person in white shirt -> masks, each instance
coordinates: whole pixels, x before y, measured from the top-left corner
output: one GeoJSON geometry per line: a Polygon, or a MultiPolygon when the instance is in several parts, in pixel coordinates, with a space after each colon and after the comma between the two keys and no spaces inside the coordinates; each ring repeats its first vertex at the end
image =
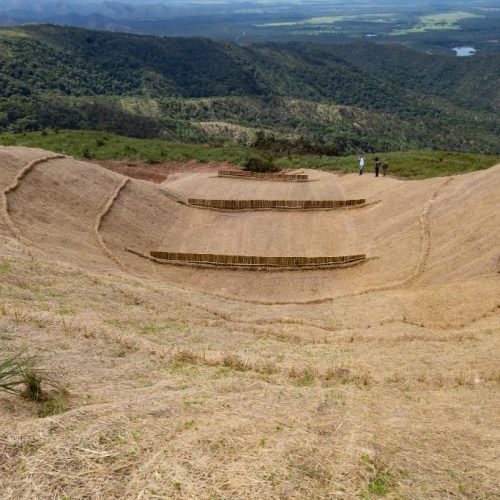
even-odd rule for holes
{"type": "Polygon", "coordinates": [[[361,155],[359,159],[359,175],[362,175],[364,171],[365,162],[365,158],[364,155],[361,155]]]}

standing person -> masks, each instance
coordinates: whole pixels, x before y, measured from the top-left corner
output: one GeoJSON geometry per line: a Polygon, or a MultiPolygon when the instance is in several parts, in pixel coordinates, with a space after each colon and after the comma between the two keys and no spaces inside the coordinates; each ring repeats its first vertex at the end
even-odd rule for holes
{"type": "Polygon", "coordinates": [[[381,168],[381,163],[378,157],[376,157],[375,160],[375,176],[377,177],[379,176],[380,166],[381,168]]]}
{"type": "Polygon", "coordinates": [[[389,170],[389,168],[388,163],[386,159],[383,159],[382,164],[382,170],[383,176],[386,176],[389,170]]]}
{"type": "Polygon", "coordinates": [[[359,175],[362,175],[364,171],[365,162],[365,158],[364,155],[361,155],[359,159],[359,175]]]}

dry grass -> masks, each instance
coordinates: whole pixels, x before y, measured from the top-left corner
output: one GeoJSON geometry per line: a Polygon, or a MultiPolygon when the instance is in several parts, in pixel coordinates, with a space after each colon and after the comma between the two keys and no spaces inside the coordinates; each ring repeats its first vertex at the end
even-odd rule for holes
{"type": "MultiPolygon", "coordinates": [[[[397,235],[409,223],[408,241],[382,240],[394,263],[391,271],[385,256],[357,269],[274,277],[275,299],[265,274],[177,269],[161,272],[156,264],[128,257],[118,243],[116,221],[134,220],[122,229],[125,238],[148,236],[150,216],[164,197],[143,184],[128,183],[98,226],[109,249],[123,259],[128,272],[118,269],[95,241],[94,226],[104,199],[110,201],[120,184],[114,176],[99,178],[99,203],[86,202],[91,190],[75,202],[76,190],[63,197],[73,184],[63,185],[59,160],[29,172],[9,199],[9,214],[19,231],[45,252],[45,258],[27,256],[0,221],[0,360],[26,348],[44,374],[69,386],[67,396],[41,404],[12,394],[0,393],[0,489],[2,498],[256,498],[499,498],[498,457],[500,416],[498,355],[500,346],[500,284],[496,270],[500,224],[486,185],[497,181],[486,172],[443,184],[443,178],[414,186],[415,202],[405,217],[388,220],[384,202],[370,209],[373,224],[397,235]],[[467,218],[481,203],[472,193],[479,187],[490,218],[477,223],[467,218]],[[465,236],[447,227],[457,214],[474,229],[465,236]],[[280,305],[252,303],[259,286],[280,305]],[[424,240],[418,218],[438,189],[427,219],[424,240]],[[382,285],[411,276],[419,269],[419,277],[393,290],[382,285]],[[61,202],[66,203],[53,226],[43,222],[61,202]],[[449,206],[465,187],[470,206],[449,206]],[[336,287],[329,300],[306,304],[289,303],[322,296],[336,287]],[[245,297],[233,300],[237,284],[246,283],[245,297]],[[45,197],[46,179],[61,183],[45,197]],[[407,249],[408,263],[394,257],[398,249],[407,249]],[[295,298],[282,290],[292,283],[296,288],[295,298]],[[138,215],[128,203],[132,200],[142,206],[138,215]],[[32,202],[31,189],[38,190],[41,199],[32,202]],[[346,275],[360,287],[349,285],[346,275]],[[79,237],[82,249],[74,249],[79,237]]],[[[369,241],[378,242],[379,229],[354,219],[369,241]]],[[[10,166],[0,172],[0,182],[7,186],[17,172],[10,166]]],[[[34,158],[19,149],[19,169],[34,158]]],[[[161,224],[176,224],[174,211],[162,215],[161,224]]],[[[77,189],[87,189],[88,178],[83,175],[77,189]]]]}
{"type": "Polygon", "coordinates": [[[105,254],[113,261],[122,269],[126,269],[124,265],[121,261],[109,248],[104,241],[100,233],[100,228],[103,220],[111,208],[116,199],[129,180],[130,178],[124,177],[119,184],[112,195],[106,202],[98,213],[96,219],[94,226],[94,231],[96,240],[99,245],[105,254]]]}
{"type": "Polygon", "coordinates": [[[492,427],[498,416],[492,397],[498,390],[500,379],[495,360],[498,347],[498,317],[489,317],[490,333],[478,328],[465,334],[429,330],[375,341],[372,334],[384,336],[384,325],[367,335],[356,332],[353,343],[345,336],[336,340],[338,330],[324,331],[329,343],[318,343],[301,333],[306,326],[288,317],[283,325],[300,343],[243,329],[224,316],[212,324],[202,297],[173,298],[168,286],[145,282],[124,283],[120,277],[73,274],[70,282],[49,263],[34,267],[38,271],[27,278],[25,271],[34,265],[19,259],[9,261],[9,298],[3,303],[0,327],[6,347],[13,351],[34,337],[42,364],[56,366],[60,376],[72,385],[67,412],[43,419],[27,404],[4,396],[1,412],[18,423],[0,432],[0,446],[5,457],[0,471],[1,485],[7,497],[32,496],[107,497],[252,498],[377,496],[380,492],[402,498],[460,495],[459,487],[470,496],[495,495],[492,427]],[[20,292],[34,292],[45,280],[52,283],[42,291],[44,298],[27,307],[20,292]],[[124,332],[122,324],[160,325],[145,338],[140,327],[124,332]],[[146,297],[156,289],[153,313],[147,300],[136,305],[129,296],[146,297]],[[170,308],[177,309],[177,324],[185,318],[189,329],[175,330],[170,308]],[[467,435],[474,422],[474,436],[481,435],[481,446],[474,448],[467,435]],[[60,294],[66,289],[65,307],[75,312],[70,316],[60,313],[60,294]],[[460,448],[441,437],[442,431],[460,441],[460,448]],[[470,453],[467,462],[460,459],[463,445],[470,453]],[[431,361],[436,345],[440,346],[438,363],[431,361]]]}
{"type": "Polygon", "coordinates": [[[16,190],[21,180],[36,166],[49,160],[64,158],[64,155],[50,154],[51,155],[46,155],[41,158],[38,158],[31,161],[20,170],[10,184],[3,186],[2,195],[2,204],[0,212],[5,225],[14,237],[28,244],[30,243],[29,240],[24,239],[12,221],[8,209],[8,195],[16,190]]]}

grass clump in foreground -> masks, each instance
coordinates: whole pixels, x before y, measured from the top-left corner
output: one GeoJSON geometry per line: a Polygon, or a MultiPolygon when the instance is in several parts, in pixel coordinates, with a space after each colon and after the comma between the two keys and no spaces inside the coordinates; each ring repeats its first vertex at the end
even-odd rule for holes
{"type": "Polygon", "coordinates": [[[2,391],[20,396],[28,400],[42,403],[38,415],[42,417],[61,413],[65,410],[64,399],[66,395],[66,390],[57,382],[44,374],[33,366],[34,362],[32,358],[26,356],[21,352],[12,355],[0,361],[0,392],[2,391]]]}
{"type": "Polygon", "coordinates": [[[29,358],[24,358],[20,352],[0,361],[0,391],[7,392],[25,397],[28,399],[38,401],[41,397],[41,382],[40,378],[37,374],[31,367],[31,362],[29,358]]]}
{"type": "MultiPolygon", "coordinates": [[[[69,130],[44,130],[46,131],[17,134],[9,133],[0,134],[0,145],[35,147],[91,160],[119,160],[142,161],[153,164],[171,160],[176,161],[197,160],[201,162],[213,162],[226,161],[237,165],[262,164],[280,168],[309,168],[346,173],[358,173],[358,155],[343,156],[295,155],[274,156],[272,164],[266,151],[236,144],[222,145],[172,143],[159,139],[139,139],[115,135],[104,132],[69,130]]],[[[411,179],[423,179],[432,177],[454,175],[485,169],[500,163],[500,156],[496,156],[467,153],[424,150],[366,154],[365,174],[371,174],[374,170],[375,156],[389,164],[389,175],[411,179]]]]}

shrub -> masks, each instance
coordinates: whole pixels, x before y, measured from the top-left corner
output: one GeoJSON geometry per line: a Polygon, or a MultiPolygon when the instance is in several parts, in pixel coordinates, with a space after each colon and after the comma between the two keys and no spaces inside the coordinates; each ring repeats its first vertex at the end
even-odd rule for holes
{"type": "Polygon", "coordinates": [[[84,159],[91,159],[92,157],[92,155],[90,150],[86,145],[82,150],[81,154],[84,159]]]}
{"type": "Polygon", "coordinates": [[[274,164],[272,160],[254,157],[247,160],[244,165],[244,169],[248,171],[264,173],[269,172],[275,172],[279,170],[274,164]]]}

